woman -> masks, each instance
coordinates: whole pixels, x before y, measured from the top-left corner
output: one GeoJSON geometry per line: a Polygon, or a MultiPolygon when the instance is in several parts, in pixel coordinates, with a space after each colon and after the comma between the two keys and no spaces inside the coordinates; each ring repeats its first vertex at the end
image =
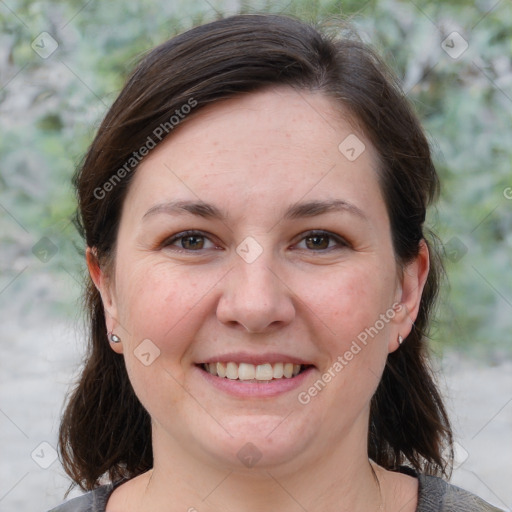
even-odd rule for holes
{"type": "Polygon", "coordinates": [[[156,48],[140,63],[104,120],[76,179],[79,203],[78,221],[87,245],[87,262],[91,279],[86,298],[91,324],[90,351],[78,385],[72,394],[61,425],[60,444],[64,467],[75,483],[90,492],[53,510],[60,511],[278,510],[395,511],[490,511],[498,509],[438,478],[450,472],[452,435],[446,412],[428,366],[425,336],[438,287],[439,261],[424,235],[425,210],[437,194],[438,180],[421,127],[391,75],[366,45],[347,39],[335,40],[298,21],[278,15],[235,16],[190,30],[156,48]]]}

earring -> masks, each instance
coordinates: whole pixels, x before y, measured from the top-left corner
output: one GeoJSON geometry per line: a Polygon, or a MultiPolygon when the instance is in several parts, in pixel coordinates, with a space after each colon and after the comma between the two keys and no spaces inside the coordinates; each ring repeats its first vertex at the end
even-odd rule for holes
{"type": "Polygon", "coordinates": [[[120,337],[119,337],[111,331],[107,333],[108,337],[108,338],[111,343],[117,343],[121,342],[121,341],[120,337]]]}
{"type": "Polygon", "coordinates": [[[399,346],[402,345],[403,341],[404,341],[402,336],[400,335],[398,335],[398,344],[399,346]]]}

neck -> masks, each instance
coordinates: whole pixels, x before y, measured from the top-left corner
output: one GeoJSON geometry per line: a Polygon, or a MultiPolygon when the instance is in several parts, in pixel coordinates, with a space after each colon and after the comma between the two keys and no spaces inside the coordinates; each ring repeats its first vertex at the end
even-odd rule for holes
{"type": "Polygon", "coordinates": [[[302,510],[309,511],[378,512],[382,501],[382,495],[376,474],[368,460],[366,441],[349,436],[336,450],[325,449],[318,451],[322,456],[307,456],[302,460],[294,459],[279,466],[267,467],[223,467],[211,461],[199,460],[191,456],[186,448],[172,444],[172,449],[162,449],[165,441],[155,447],[154,454],[173,454],[166,456],[155,455],[153,470],[149,473],[140,510],[167,511],[169,503],[176,503],[176,509],[194,512],[243,510],[247,512],[276,509],[284,512],[302,510]]]}

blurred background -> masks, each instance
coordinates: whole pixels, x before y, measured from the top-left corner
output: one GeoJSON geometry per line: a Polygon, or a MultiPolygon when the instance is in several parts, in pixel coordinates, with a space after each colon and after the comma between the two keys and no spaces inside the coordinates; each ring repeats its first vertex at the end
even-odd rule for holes
{"type": "Polygon", "coordinates": [[[335,32],[338,19],[350,20],[364,41],[372,43],[402,81],[404,91],[421,118],[431,142],[443,186],[438,207],[430,212],[429,225],[440,238],[448,276],[442,295],[438,316],[431,334],[433,360],[451,412],[456,434],[456,468],[452,480],[505,510],[512,510],[512,163],[512,3],[508,0],[413,1],[407,0],[342,1],[142,0],[133,2],[82,0],[37,1],[23,0],[0,0],[0,511],[45,511],[60,502],[68,485],[55,451],[59,419],[67,389],[77,374],[84,348],[80,293],[85,273],[82,243],[72,223],[75,204],[70,180],[101,120],[118,93],[128,72],[147,50],[189,27],[240,12],[285,13],[318,23],[335,32]]]}

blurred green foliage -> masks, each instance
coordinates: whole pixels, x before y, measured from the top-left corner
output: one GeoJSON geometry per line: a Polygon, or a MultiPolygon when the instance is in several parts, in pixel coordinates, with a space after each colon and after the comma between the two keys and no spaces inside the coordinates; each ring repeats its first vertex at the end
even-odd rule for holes
{"type": "Polygon", "coordinates": [[[414,105],[431,140],[443,188],[439,206],[430,213],[429,222],[444,243],[450,287],[445,286],[437,322],[432,336],[438,347],[457,345],[493,360],[511,354],[512,310],[512,199],[505,198],[507,187],[512,187],[512,39],[510,34],[511,2],[371,0],[367,2],[327,0],[263,1],[192,0],[120,2],[6,0],[0,3],[0,202],[1,282],[0,304],[17,300],[21,307],[48,307],[66,315],[77,305],[69,302],[84,274],[82,259],[75,252],[83,249],[70,221],[75,206],[70,180],[100,121],[138,59],[153,46],[194,25],[239,12],[283,12],[336,29],[338,20],[349,19],[364,40],[374,45],[402,81],[405,93],[414,105]],[[442,49],[441,42],[455,30],[470,44],[467,50],[455,60],[442,49]],[[30,44],[45,30],[60,45],[50,57],[41,59],[30,44]],[[58,253],[46,263],[35,257],[31,248],[45,235],[58,247],[58,253]],[[40,282],[37,294],[23,295],[23,290],[40,282]]]}

